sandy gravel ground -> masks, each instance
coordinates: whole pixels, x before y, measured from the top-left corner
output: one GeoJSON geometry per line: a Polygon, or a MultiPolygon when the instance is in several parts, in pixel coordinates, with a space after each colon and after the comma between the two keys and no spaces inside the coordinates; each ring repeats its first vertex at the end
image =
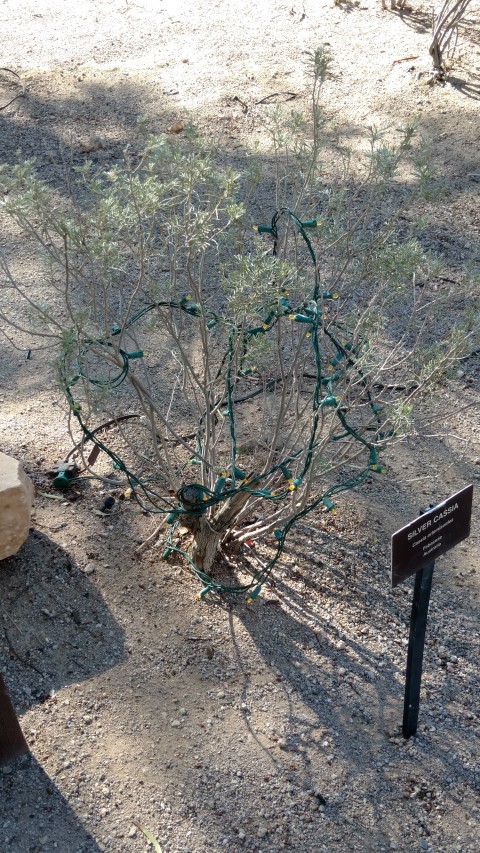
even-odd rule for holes
{"type": "MultiPolygon", "coordinates": [[[[37,350],[29,361],[0,338],[0,447],[22,459],[38,488],[33,529],[20,553],[0,565],[0,662],[32,754],[0,770],[0,850],[15,853],[134,853],[148,848],[138,824],[148,828],[170,853],[229,853],[417,851],[476,853],[479,848],[479,592],[480,368],[478,354],[465,361],[434,401],[438,418],[453,410],[453,418],[429,439],[415,439],[391,454],[389,479],[373,481],[344,499],[337,517],[312,516],[293,535],[275,582],[253,606],[196,602],[193,580],[183,569],[166,567],[155,548],[134,560],[133,549],[152,530],[152,522],[130,504],[118,502],[109,519],[95,515],[105,495],[98,486],[77,502],[47,498],[46,468],[69,450],[64,408],[54,384],[48,357],[37,350]],[[424,663],[420,725],[417,737],[405,742],[400,729],[412,581],[389,590],[389,536],[432,500],[441,500],[471,481],[476,488],[471,538],[437,562],[424,663]]],[[[460,38],[460,57],[445,87],[427,85],[430,6],[416,4],[410,13],[385,12],[372,0],[334,5],[326,0],[271,2],[124,0],[1,0],[0,106],[23,94],[0,112],[0,159],[11,162],[17,150],[37,157],[41,175],[59,187],[65,145],[77,157],[115,163],[126,143],[136,144],[136,118],[144,113],[158,132],[189,119],[218,144],[220,157],[235,164],[256,144],[263,151],[265,121],[272,106],[257,103],[269,95],[290,91],[304,110],[308,92],[301,52],[329,42],[335,59],[334,73],[325,86],[325,103],[355,147],[363,148],[365,125],[402,122],[418,114],[449,194],[429,217],[428,246],[441,254],[454,274],[463,263],[479,264],[480,90],[479,6],[474,2],[460,38]]],[[[37,259],[6,224],[0,238],[21,271],[32,274],[37,259]]]]}

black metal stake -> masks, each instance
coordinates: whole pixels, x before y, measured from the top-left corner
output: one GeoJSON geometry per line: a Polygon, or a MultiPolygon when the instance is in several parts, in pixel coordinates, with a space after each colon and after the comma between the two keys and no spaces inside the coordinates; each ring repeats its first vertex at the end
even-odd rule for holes
{"type": "Polygon", "coordinates": [[[435,561],[432,561],[416,573],[412,605],[406,675],[403,723],[403,735],[407,738],[415,734],[417,730],[418,721],[423,654],[429,603],[435,561]]]}

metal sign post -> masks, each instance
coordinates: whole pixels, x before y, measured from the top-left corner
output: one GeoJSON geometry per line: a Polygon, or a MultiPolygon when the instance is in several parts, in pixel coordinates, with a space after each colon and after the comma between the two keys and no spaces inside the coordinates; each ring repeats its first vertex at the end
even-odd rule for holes
{"type": "Polygon", "coordinates": [[[403,722],[402,728],[404,736],[408,738],[417,732],[423,657],[428,611],[435,559],[469,536],[473,493],[473,485],[469,485],[440,504],[430,507],[413,521],[392,535],[392,587],[396,586],[410,576],[416,574],[412,605],[406,674],[403,722]]]}
{"type": "Polygon", "coordinates": [[[417,729],[419,709],[423,656],[429,603],[434,567],[434,561],[425,566],[416,573],[410,624],[410,631],[407,658],[405,690],[403,721],[402,731],[406,738],[415,734],[417,729]]]}

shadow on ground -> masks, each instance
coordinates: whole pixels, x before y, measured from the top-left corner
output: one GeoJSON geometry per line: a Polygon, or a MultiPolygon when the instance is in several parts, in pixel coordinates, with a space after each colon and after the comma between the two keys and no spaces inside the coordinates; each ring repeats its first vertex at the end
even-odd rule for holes
{"type": "Polygon", "coordinates": [[[31,705],[49,700],[55,692],[65,685],[82,681],[111,668],[124,659],[124,636],[101,596],[64,549],[36,530],[32,530],[27,541],[15,556],[2,561],[0,576],[1,623],[3,668],[8,689],[18,709],[23,712],[31,705]]]}
{"type": "MultiPolygon", "coordinates": [[[[19,714],[24,714],[32,705],[56,702],[56,692],[66,685],[82,682],[110,669],[124,659],[124,636],[101,596],[87,578],[83,575],[65,550],[37,531],[33,531],[17,555],[2,561],[0,575],[0,663],[9,692],[19,714]]],[[[0,771],[0,800],[3,817],[0,847],[13,853],[36,853],[41,850],[74,850],[79,853],[94,853],[101,850],[32,754],[19,759],[0,771]],[[23,827],[20,836],[16,825],[23,827]],[[25,826],[30,828],[25,836],[25,826]]],[[[31,748],[35,753],[37,732],[26,728],[24,732],[31,748]]],[[[58,731],[56,736],[62,738],[66,733],[58,731]]]]}
{"type": "Polygon", "coordinates": [[[0,772],[0,807],[3,819],[0,835],[1,849],[13,853],[40,853],[40,851],[71,851],[77,853],[100,853],[101,849],[64,798],[54,783],[43,770],[41,766],[31,754],[18,759],[0,772]]]}

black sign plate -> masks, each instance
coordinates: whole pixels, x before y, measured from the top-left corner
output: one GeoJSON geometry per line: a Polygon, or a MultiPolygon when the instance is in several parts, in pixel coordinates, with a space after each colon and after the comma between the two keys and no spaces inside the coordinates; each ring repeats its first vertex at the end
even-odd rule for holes
{"type": "Polygon", "coordinates": [[[393,534],[392,539],[392,587],[396,586],[404,580],[469,536],[470,528],[473,492],[473,485],[469,485],[393,534]]]}

